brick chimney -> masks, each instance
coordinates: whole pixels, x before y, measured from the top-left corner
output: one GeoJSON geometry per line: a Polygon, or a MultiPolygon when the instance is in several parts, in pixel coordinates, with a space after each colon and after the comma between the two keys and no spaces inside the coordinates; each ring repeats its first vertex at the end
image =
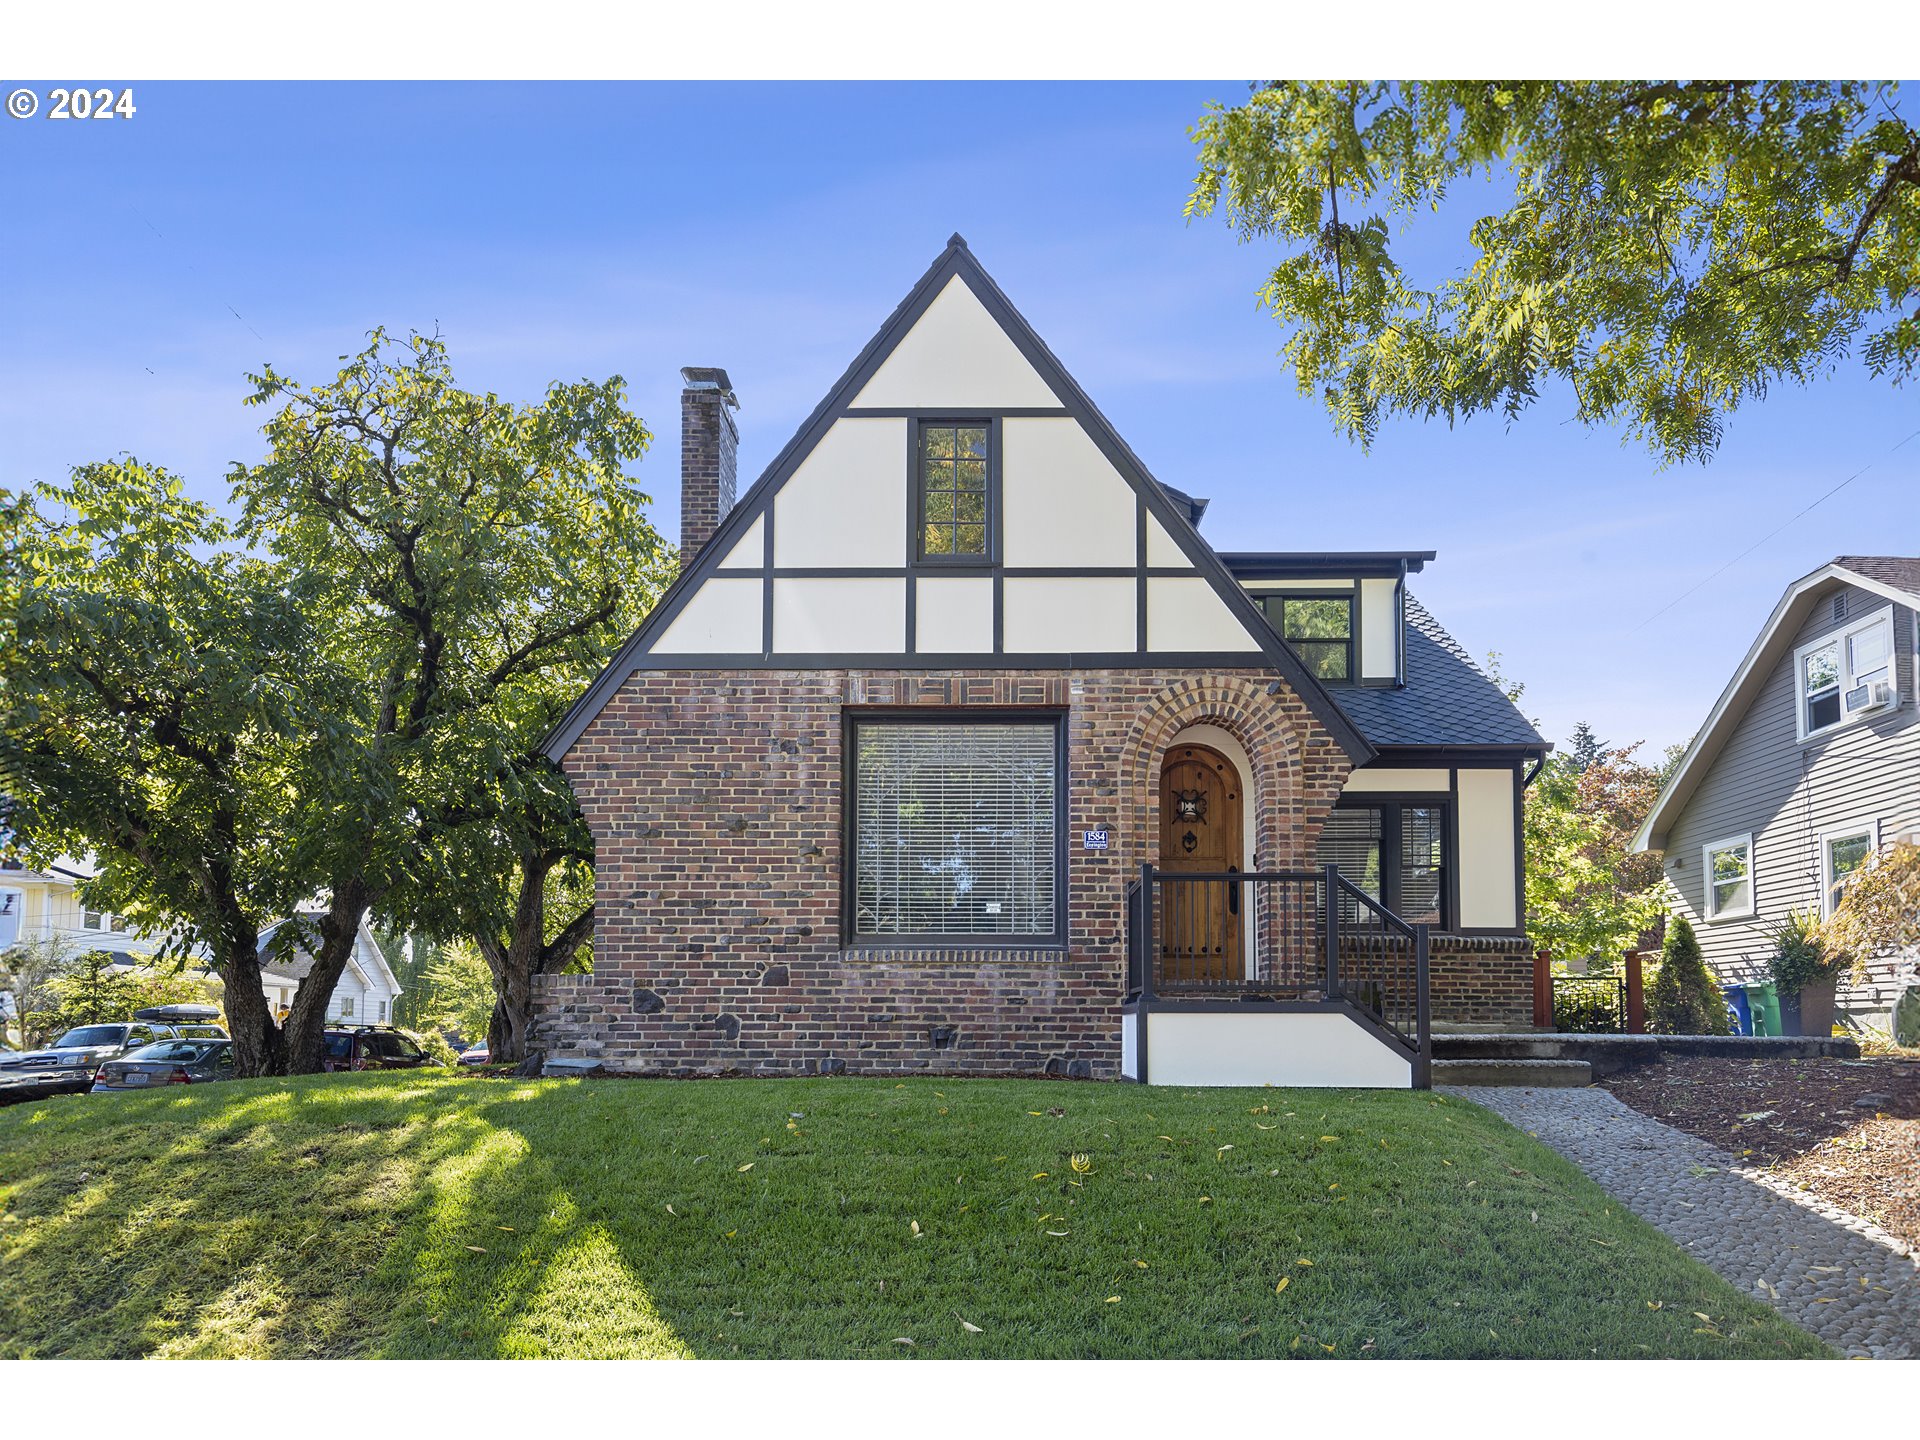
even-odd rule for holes
{"type": "Polygon", "coordinates": [[[736,501],[737,428],[729,411],[738,405],[726,370],[712,367],[684,367],[681,372],[684,383],[681,407],[682,429],[680,563],[682,570],[690,566],[736,501]]]}

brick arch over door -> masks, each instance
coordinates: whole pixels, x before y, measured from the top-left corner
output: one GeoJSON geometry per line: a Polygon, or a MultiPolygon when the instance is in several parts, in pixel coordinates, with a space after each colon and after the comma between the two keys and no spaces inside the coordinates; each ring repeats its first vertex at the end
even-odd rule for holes
{"type": "Polygon", "coordinates": [[[1199,725],[1213,725],[1233,736],[1245,750],[1254,772],[1242,780],[1253,806],[1257,853],[1248,862],[1268,870],[1311,867],[1322,819],[1337,797],[1351,767],[1344,754],[1289,689],[1270,696],[1267,679],[1203,675],[1168,684],[1140,711],[1122,750],[1122,775],[1130,793],[1134,834],[1140,837],[1140,859],[1158,862],[1160,773],[1164,755],[1184,731],[1199,725]]]}

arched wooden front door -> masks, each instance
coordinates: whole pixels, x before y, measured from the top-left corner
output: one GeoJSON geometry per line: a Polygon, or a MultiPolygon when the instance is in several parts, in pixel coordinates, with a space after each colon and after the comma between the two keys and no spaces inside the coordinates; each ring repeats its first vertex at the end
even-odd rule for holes
{"type": "MultiPolygon", "coordinates": [[[[1234,763],[1210,747],[1194,744],[1175,744],[1163,759],[1160,800],[1160,868],[1165,872],[1238,873],[1243,871],[1242,782],[1234,763]]],[[[1220,883],[1172,883],[1160,887],[1161,985],[1225,983],[1243,979],[1239,887],[1220,883]]]]}

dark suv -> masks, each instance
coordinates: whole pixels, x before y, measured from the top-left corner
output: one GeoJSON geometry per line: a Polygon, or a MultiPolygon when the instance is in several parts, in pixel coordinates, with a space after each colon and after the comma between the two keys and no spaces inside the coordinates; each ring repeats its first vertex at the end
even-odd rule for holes
{"type": "Polygon", "coordinates": [[[326,1071],[335,1071],[416,1068],[433,1063],[425,1051],[407,1035],[395,1029],[370,1025],[350,1028],[329,1028],[324,1035],[326,1071]]]}

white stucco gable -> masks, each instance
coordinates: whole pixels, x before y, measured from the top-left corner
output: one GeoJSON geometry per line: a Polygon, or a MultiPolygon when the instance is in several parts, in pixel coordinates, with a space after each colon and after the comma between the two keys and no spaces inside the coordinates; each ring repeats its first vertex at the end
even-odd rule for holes
{"type": "Polygon", "coordinates": [[[548,741],[557,759],[633,670],[886,666],[935,669],[996,659],[1034,669],[1156,663],[1265,666],[1283,675],[1358,760],[1373,750],[1287,648],[1193,526],[1184,496],[1178,502],[1151,476],[956,236],[805,424],[725,518],[645,623],[548,741]]]}

